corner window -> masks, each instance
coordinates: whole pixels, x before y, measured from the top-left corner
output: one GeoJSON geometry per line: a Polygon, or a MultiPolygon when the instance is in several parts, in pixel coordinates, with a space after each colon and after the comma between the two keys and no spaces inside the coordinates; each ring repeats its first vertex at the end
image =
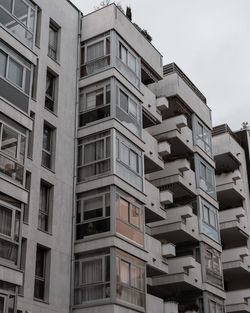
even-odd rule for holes
{"type": "Polygon", "coordinates": [[[87,87],[80,90],[80,96],[79,103],[80,101],[79,112],[80,110],[79,117],[79,127],[81,127],[98,120],[100,120],[110,116],[110,102],[111,98],[110,89],[110,84],[105,82],[96,85],[87,87]]]}
{"type": "Polygon", "coordinates": [[[49,71],[47,71],[46,84],[45,104],[45,108],[46,108],[52,112],[55,112],[56,106],[56,87],[57,77],[49,71]]]}
{"type": "Polygon", "coordinates": [[[110,131],[101,133],[79,140],[78,149],[78,180],[81,181],[85,180],[91,177],[109,172],[111,164],[110,157],[111,159],[110,150],[111,150],[110,131]]]}
{"type": "Polygon", "coordinates": [[[76,232],[76,240],[85,239],[95,235],[102,234],[110,231],[110,194],[109,190],[105,189],[97,190],[95,194],[90,194],[86,193],[78,198],[77,203],[77,209],[76,232]]]}
{"type": "Polygon", "coordinates": [[[107,33],[100,36],[98,38],[94,38],[84,43],[83,44],[81,50],[81,71],[80,76],[82,77],[102,71],[110,65],[110,35],[111,34],[107,33]]]}
{"type": "Polygon", "coordinates": [[[116,255],[117,277],[117,290],[116,290],[118,298],[124,301],[140,307],[145,307],[145,266],[144,262],[122,251],[117,249],[116,255]]]}
{"type": "MultiPolygon", "coordinates": [[[[24,168],[23,166],[25,158],[26,142],[25,130],[22,129],[23,133],[19,132],[15,129],[5,124],[0,122],[0,172],[12,178],[20,183],[24,182],[23,181],[24,175],[24,168]]],[[[18,125],[16,129],[21,129],[18,125]]]]}
{"type": "Polygon", "coordinates": [[[91,301],[95,301],[99,299],[103,299],[110,298],[110,254],[101,253],[98,255],[75,261],[75,276],[74,283],[75,281],[74,303],[75,305],[80,304],[91,301]]]}
{"type": "Polygon", "coordinates": [[[56,61],[57,59],[58,61],[58,50],[59,32],[59,28],[51,19],[49,27],[49,32],[48,49],[48,56],[52,59],[56,61]]]}
{"type": "Polygon", "coordinates": [[[51,213],[52,208],[53,194],[53,186],[43,181],[41,181],[40,188],[40,196],[39,209],[38,228],[43,231],[47,232],[51,232],[51,217],[52,211],[51,213]]]}
{"type": "Polygon", "coordinates": [[[42,165],[49,169],[53,169],[53,153],[54,149],[53,144],[54,138],[54,129],[46,124],[44,124],[43,135],[42,157],[42,165]]]}
{"type": "Polygon", "coordinates": [[[116,232],[129,239],[142,246],[143,246],[144,242],[144,236],[143,232],[144,228],[144,213],[142,204],[135,199],[130,196],[119,190],[118,191],[116,197],[116,214],[117,218],[116,225],[116,232]]]}
{"type": "Polygon", "coordinates": [[[1,0],[0,5],[0,19],[2,24],[17,37],[22,40],[24,44],[31,48],[32,48],[34,35],[36,8],[29,0],[1,0]]]}

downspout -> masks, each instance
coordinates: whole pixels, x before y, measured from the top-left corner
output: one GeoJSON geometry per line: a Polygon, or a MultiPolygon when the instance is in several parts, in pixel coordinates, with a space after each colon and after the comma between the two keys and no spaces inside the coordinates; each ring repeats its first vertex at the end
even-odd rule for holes
{"type": "Polygon", "coordinates": [[[74,254],[75,231],[75,227],[76,205],[76,194],[77,172],[77,139],[78,123],[79,101],[79,89],[78,87],[80,67],[80,55],[79,50],[80,52],[81,32],[81,24],[82,14],[79,10],[78,15],[78,23],[77,46],[77,60],[76,77],[76,81],[75,98],[76,96],[75,105],[75,121],[74,138],[74,151],[73,180],[73,184],[72,207],[72,218],[71,241],[71,262],[70,285],[70,291],[69,312],[73,312],[74,278],[74,259],[75,261],[74,254]]]}

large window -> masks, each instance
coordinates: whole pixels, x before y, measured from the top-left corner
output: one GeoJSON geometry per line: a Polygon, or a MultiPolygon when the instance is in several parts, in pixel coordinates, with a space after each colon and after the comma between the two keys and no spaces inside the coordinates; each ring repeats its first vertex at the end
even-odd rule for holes
{"type": "Polygon", "coordinates": [[[116,89],[116,115],[119,120],[121,120],[124,125],[130,130],[138,136],[141,136],[142,124],[141,113],[142,115],[142,109],[140,104],[138,100],[131,96],[129,92],[122,88],[117,86],[116,89]]]}
{"type": "Polygon", "coordinates": [[[77,208],[76,231],[76,240],[84,239],[94,235],[101,234],[105,233],[110,231],[110,190],[105,188],[96,190],[95,193],[91,192],[84,193],[83,195],[80,195],[77,201],[77,208]]]}
{"type": "Polygon", "coordinates": [[[117,190],[116,199],[116,212],[117,216],[116,227],[116,232],[142,246],[143,246],[144,242],[144,236],[143,232],[144,228],[144,215],[143,206],[137,200],[121,191],[122,190],[117,190]]]}
{"type": "Polygon", "coordinates": [[[41,246],[37,245],[36,258],[35,276],[34,297],[36,299],[43,300],[48,300],[48,262],[49,264],[48,259],[49,250],[41,246]]]}
{"type": "Polygon", "coordinates": [[[117,38],[117,54],[116,63],[118,68],[130,81],[133,85],[134,84],[138,89],[140,85],[140,65],[139,59],[133,51],[119,38],[117,38]]]}
{"type": "Polygon", "coordinates": [[[51,216],[53,192],[53,186],[43,181],[41,181],[40,188],[40,196],[39,209],[38,228],[43,231],[48,232],[52,231],[51,230],[51,216]]]}
{"type": "Polygon", "coordinates": [[[17,265],[18,254],[18,250],[20,238],[20,224],[21,212],[15,207],[0,200],[0,257],[13,263],[17,265]]]}
{"type": "Polygon", "coordinates": [[[57,77],[49,71],[47,71],[46,84],[45,104],[45,108],[46,108],[52,112],[55,112],[56,108],[56,89],[57,77]]]}
{"type": "Polygon", "coordinates": [[[203,190],[207,193],[214,198],[216,197],[215,184],[215,179],[214,168],[211,167],[207,162],[196,155],[195,162],[196,173],[197,187],[201,188],[203,190]]]}
{"type": "Polygon", "coordinates": [[[219,231],[218,214],[218,210],[213,206],[202,198],[200,198],[200,203],[201,227],[201,231],[208,236],[214,240],[218,242],[219,242],[219,231]]]}
{"type": "Polygon", "coordinates": [[[27,46],[32,47],[33,43],[34,32],[35,24],[35,6],[28,0],[0,0],[0,22],[9,30],[26,44],[27,46]]]}
{"type": "Polygon", "coordinates": [[[44,124],[43,135],[42,157],[42,165],[46,167],[46,168],[53,169],[53,159],[54,145],[53,147],[54,139],[54,135],[55,129],[46,124],[44,124]]]}
{"type": "Polygon", "coordinates": [[[128,302],[134,305],[141,307],[145,307],[145,263],[142,261],[120,250],[117,250],[116,255],[117,277],[117,298],[123,301],[128,302]]]}
{"type": "Polygon", "coordinates": [[[91,177],[92,177],[110,172],[110,167],[111,163],[110,160],[111,154],[110,152],[111,148],[110,133],[109,131],[100,133],[79,140],[78,149],[78,181],[83,181],[91,177]]]}
{"type": "Polygon", "coordinates": [[[110,65],[110,35],[111,34],[107,33],[100,36],[98,38],[94,38],[84,43],[81,49],[81,77],[83,77],[100,71],[106,68],[110,65]]]}
{"type": "Polygon", "coordinates": [[[206,127],[196,116],[194,119],[194,128],[195,132],[194,136],[194,140],[197,145],[210,156],[212,156],[212,139],[211,130],[206,127]]]}
{"type": "Polygon", "coordinates": [[[136,187],[141,191],[143,187],[142,172],[142,151],[124,137],[117,133],[116,142],[116,169],[117,173],[120,177],[136,187]]]}
{"type": "Polygon", "coordinates": [[[75,283],[74,304],[78,305],[86,302],[93,301],[100,299],[110,298],[110,255],[107,253],[99,253],[99,255],[96,255],[79,260],[75,262],[75,277],[74,281],[75,283]]]}
{"type": "Polygon", "coordinates": [[[110,88],[110,82],[104,82],[103,83],[97,84],[84,88],[80,90],[79,121],[79,127],[85,126],[85,125],[93,122],[110,116],[110,103],[111,99],[110,88]]]}
{"type": "Polygon", "coordinates": [[[14,53],[14,52],[10,55],[8,49],[0,50],[0,75],[6,79],[10,82],[16,87],[17,87],[27,94],[31,93],[30,92],[30,88],[31,72],[30,65],[19,56],[14,53]]]}
{"type": "Polygon", "coordinates": [[[25,158],[26,138],[25,130],[12,122],[10,123],[17,128],[15,128],[0,122],[0,172],[8,176],[21,183],[23,182],[24,172],[24,168],[23,166],[25,158]]]}
{"type": "Polygon", "coordinates": [[[222,269],[221,260],[219,252],[212,248],[208,246],[206,246],[205,254],[206,264],[206,274],[207,280],[214,284],[221,286],[223,286],[222,273],[222,269]]]}
{"type": "Polygon", "coordinates": [[[58,58],[58,43],[59,27],[52,21],[50,21],[49,29],[49,33],[48,50],[48,56],[54,60],[57,60],[58,58]]]}

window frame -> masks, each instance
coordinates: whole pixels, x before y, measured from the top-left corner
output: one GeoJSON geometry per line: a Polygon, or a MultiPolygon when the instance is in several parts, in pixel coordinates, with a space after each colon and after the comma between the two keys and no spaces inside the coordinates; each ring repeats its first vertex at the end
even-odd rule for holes
{"type": "Polygon", "coordinates": [[[195,132],[194,141],[195,145],[199,146],[207,155],[211,157],[213,156],[212,138],[212,131],[196,116],[194,116],[193,121],[195,132]],[[203,142],[204,146],[203,148],[199,143],[198,140],[200,140],[203,142]],[[205,136],[206,132],[208,136],[208,142],[203,138],[207,137],[205,136]],[[200,127],[201,133],[199,130],[200,127]]]}
{"type": "Polygon", "coordinates": [[[51,219],[53,203],[53,185],[52,185],[47,182],[43,180],[41,180],[40,183],[40,192],[39,203],[38,222],[38,228],[39,230],[47,233],[51,233],[51,219]],[[46,207],[47,211],[45,211],[41,209],[42,205],[42,188],[46,188],[46,198],[45,203],[46,201],[46,207]],[[41,221],[40,223],[40,218],[45,218],[45,228],[41,227],[42,223],[41,221]],[[47,222],[47,227],[46,225],[47,222]]]}
{"type": "Polygon", "coordinates": [[[21,223],[21,210],[17,209],[16,207],[11,205],[12,204],[7,204],[1,200],[0,201],[0,207],[2,207],[11,211],[11,230],[10,228],[11,235],[9,236],[4,234],[0,232],[0,236],[4,239],[6,239],[11,241],[14,243],[19,244],[21,223]],[[19,232],[18,238],[19,236],[18,240],[15,240],[15,235],[16,227],[18,227],[18,234],[19,232]],[[16,217],[18,211],[20,217],[19,222],[19,226],[16,226],[17,219],[16,217]]]}
{"type": "Polygon", "coordinates": [[[54,171],[54,160],[55,142],[55,128],[50,126],[47,122],[44,122],[43,130],[42,145],[42,156],[41,165],[47,169],[54,171]],[[50,139],[49,137],[50,142],[49,144],[50,148],[48,151],[45,147],[44,149],[44,132],[45,128],[49,129],[50,133],[50,139]],[[49,156],[49,160],[50,166],[47,166],[43,161],[44,157],[44,153],[47,156],[49,156]]]}
{"type": "Polygon", "coordinates": [[[49,112],[56,113],[57,97],[57,89],[58,79],[58,75],[54,74],[50,69],[47,69],[46,78],[46,83],[45,98],[45,102],[44,106],[49,112]],[[50,77],[52,81],[52,95],[49,95],[47,92],[47,81],[48,77],[50,77]],[[51,106],[51,103],[53,107],[52,111],[49,107],[49,105],[47,105],[47,101],[49,101],[51,106]]]}
{"type": "Polygon", "coordinates": [[[59,58],[59,45],[60,37],[59,39],[60,26],[55,22],[51,19],[50,20],[49,24],[48,41],[48,54],[47,52],[48,57],[57,62],[58,62],[59,58]],[[50,39],[50,33],[52,30],[55,35],[55,44],[54,42],[52,46],[51,44],[50,39]]]}
{"type": "Polygon", "coordinates": [[[44,302],[48,300],[48,290],[47,286],[48,280],[48,265],[49,267],[48,257],[49,249],[45,247],[38,244],[37,243],[36,254],[35,270],[34,281],[34,297],[33,295],[34,300],[42,301],[44,302]],[[42,250],[43,252],[43,276],[38,276],[36,272],[37,270],[37,263],[38,249],[42,250]],[[35,291],[36,285],[36,281],[44,283],[43,284],[43,298],[39,298],[35,296],[36,290],[35,291]]]}

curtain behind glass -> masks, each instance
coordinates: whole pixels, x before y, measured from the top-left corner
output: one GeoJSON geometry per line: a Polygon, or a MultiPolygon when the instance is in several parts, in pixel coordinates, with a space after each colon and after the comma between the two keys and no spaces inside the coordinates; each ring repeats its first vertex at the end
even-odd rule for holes
{"type": "Polygon", "coordinates": [[[0,206],[0,233],[2,234],[10,237],[11,235],[12,216],[12,211],[4,207],[0,206]]]}
{"type": "Polygon", "coordinates": [[[104,41],[101,41],[99,42],[87,47],[87,62],[88,62],[101,57],[104,56],[104,41]]]}

